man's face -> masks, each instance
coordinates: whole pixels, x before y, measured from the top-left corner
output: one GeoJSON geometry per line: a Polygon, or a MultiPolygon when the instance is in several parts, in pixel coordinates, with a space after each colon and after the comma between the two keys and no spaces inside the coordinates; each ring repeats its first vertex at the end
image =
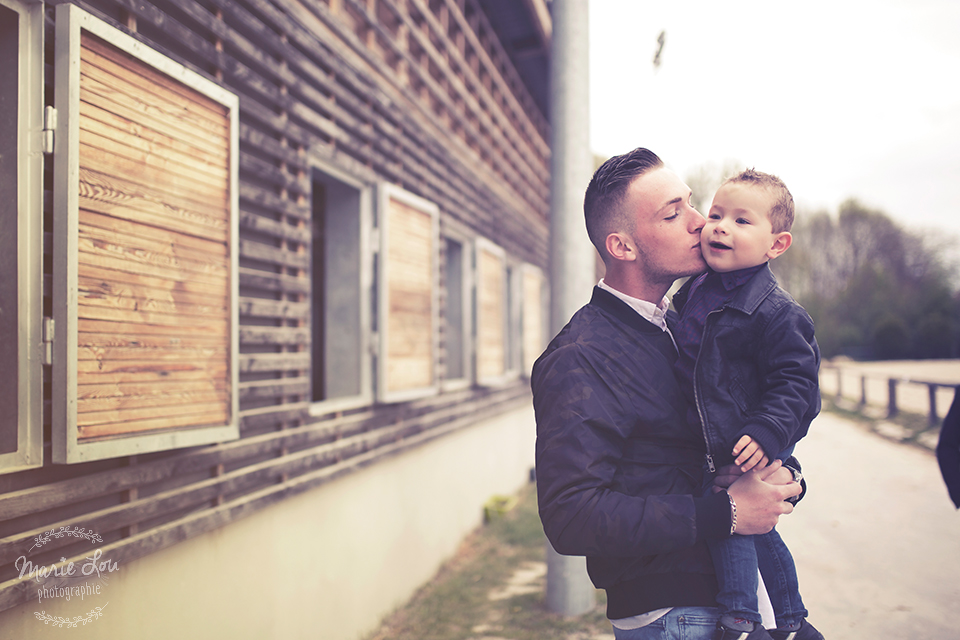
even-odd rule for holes
{"type": "Polygon", "coordinates": [[[772,250],[778,234],[774,234],[767,214],[773,204],[773,197],[765,189],[738,183],[728,183],[720,188],[715,196],[701,235],[703,256],[712,269],[718,272],[728,272],[762,264],[776,255],[772,250]]]}
{"type": "Polygon", "coordinates": [[[640,258],[640,266],[649,282],[671,283],[678,278],[702,272],[706,268],[701,252],[700,231],[704,224],[704,219],[691,204],[691,189],[675,174],[664,167],[643,174],[630,185],[627,194],[627,205],[635,216],[635,229],[633,235],[640,258]]]}

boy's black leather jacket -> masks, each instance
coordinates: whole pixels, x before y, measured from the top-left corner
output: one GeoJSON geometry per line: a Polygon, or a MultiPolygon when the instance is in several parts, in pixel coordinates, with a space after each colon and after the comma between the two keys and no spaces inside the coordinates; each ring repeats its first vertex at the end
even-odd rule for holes
{"type": "MultiPolygon", "coordinates": [[[[811,422],[821,408],[818,377],[820,352],[814,336],[814,323],[803,308],[779,286],[769,267],[765,264],[729,302],[707,316],[702,343],[694,374],[694,390],[708,451],[717,467],[732,462],[731,450],[742,435],[749,435],[760,445],[771,460],[805,435],[811,422]]],[[[672,299],[678,313],[682,311],[694,278],[690,278],[672,299]]]]}

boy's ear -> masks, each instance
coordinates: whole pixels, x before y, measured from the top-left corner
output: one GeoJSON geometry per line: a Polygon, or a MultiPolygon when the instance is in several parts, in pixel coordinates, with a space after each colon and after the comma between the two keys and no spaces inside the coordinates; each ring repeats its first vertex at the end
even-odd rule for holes
{"type": "Polygon", "coordinates": [[[776,234],[771,248],[766,253],[767,257],[772,260],[780,255],[790,247],[792,243],[792,234],[789,232],[782,232],[777,234],[776,234]]]}
{"type": "Polygon", "coordinates": [[[606,238],[605,243],[606,250],[610,256],[617,260],[632,261],[637,258],[637,253],[632,241],[629,237],[622,233],[610,233],[606,238]]]}

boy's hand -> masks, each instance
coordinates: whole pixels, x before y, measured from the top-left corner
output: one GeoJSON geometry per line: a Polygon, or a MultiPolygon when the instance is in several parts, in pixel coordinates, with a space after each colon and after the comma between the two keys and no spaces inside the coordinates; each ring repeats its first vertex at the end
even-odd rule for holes
{"type": "Polygon", "coordinates": [[[735,457],[735,464],[739,466],[745,472],[755,468],[760,469],[767,466],[769,459],[760,446],[749,435],[744,435],[736,444],[732,452],[735,457]]]}

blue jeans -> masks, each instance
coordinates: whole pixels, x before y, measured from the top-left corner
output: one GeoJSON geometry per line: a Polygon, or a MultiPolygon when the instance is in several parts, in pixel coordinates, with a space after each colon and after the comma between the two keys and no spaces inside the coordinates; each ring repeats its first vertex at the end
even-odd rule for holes
{"type": "Polygon", "coordinates": [[[758,581],[757,572],[758,566],[774,610],[777,627],[783,628],[800,623],[807,615],[800,596],[796,570],[791,554],[775,529],[766,534],[751,536],[735,535],[728,539],[709,543],[717,574],[720,589],[717,598],[721,615],[728,614],[756,622],[761,622],[757,597],[758,581]]]}
{"type": "Polygon", "coordinates": [[[716,632],[719,611],[715,608],[691,607],[676,607],[662,617],[642,628],[629,630],[621,630],[614,627],[614,635],[617,640],[712,640],[716,632]]]}
{"type": "MultiPolygon", "coordinates": [[[[729,614],[755,622],[761,623],[757,596],[758,584],[757,569],[759,569],[774,610],[777,627],[782,628],[799,624],[807,615],[800,596],[797,574],[793,558],[776,529],[766,534],[750,536],[735,535],[727,539],[708,541],[720,588],[717,598],[721,615],[729,614]]],[[[793,453],[792,446],[776,457],[784,461],[793,453]]]]}

